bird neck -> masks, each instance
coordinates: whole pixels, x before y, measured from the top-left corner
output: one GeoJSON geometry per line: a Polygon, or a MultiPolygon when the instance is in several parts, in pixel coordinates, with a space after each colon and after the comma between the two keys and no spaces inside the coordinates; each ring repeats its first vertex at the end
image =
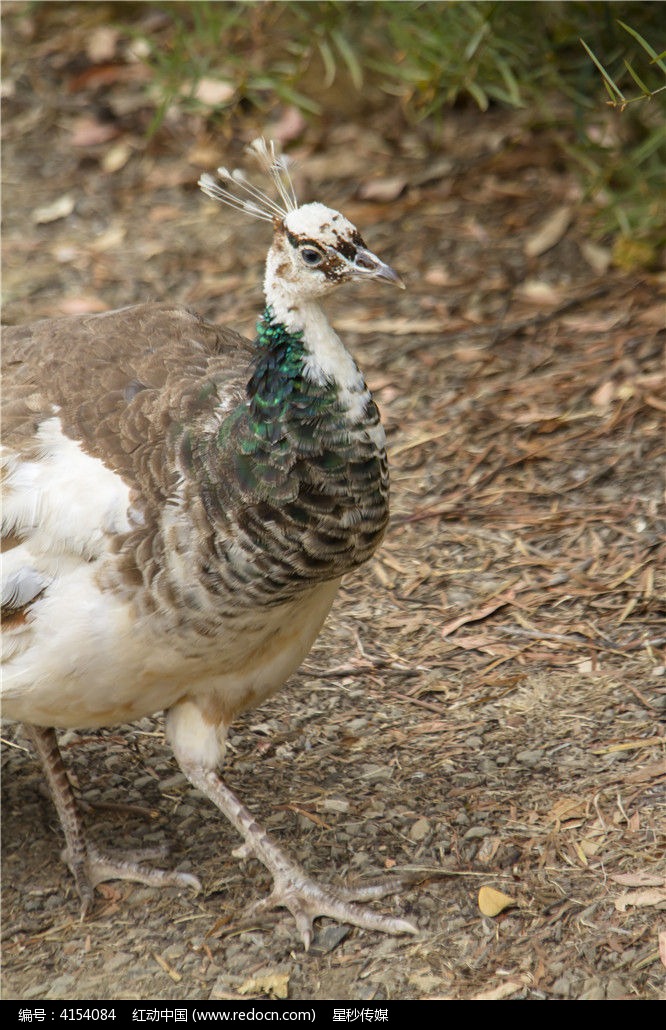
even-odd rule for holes
{"type": "Polygon", "coordinates": [[[382,539],[388,516],[388,479],[384,434],[377,409],[360,376],[361,388],[355,393],[343,390],[335,377],[324,376],[312,363],[311,320],[302,328],[284,324],[269,307],[257,325],[256,353],[244,400],[210,431],[197,437],[189,433],[180,443],[179,459],[184,481],[194,482],[202,519],[182,519],[185,537],[192,530],[206,552],[200,563],[206,593],[232,598],[233,609],[281,603],[327,579],[335,580],[368,559],[382,539]],[[220,561],[211,565],[209,551],[210,534],[200,533],[205,519],[210,527],[220,561]]]}
{"type": "Polygon", "coordinates": [[[264,321],[268,318],[273,325],[281,325],[286,333],[302,341],[303,356],[302,373],[305,378],[318,385],[333,384],[339,393],[342,404],[355,411],[359,395],[366,392],[365,382],[357,365],[330,324],[325,312],[317,300],[311,298],[305,299],[293,294],[278,278],[267,275],[265,284],[266,306],[264,321]]]}
{"type": "Polygon", "coordinates": [[[370,396],[361,372],[330,326],[321,308],[314,304],[299,304],[280,314],[271,306],[267,307],[257,326],[257,363],[247,388],[248,400],[253,421],[262,422],[275,419],[279,407],[279,421],[305,421],[314,416],[321,417],[325,408],[343,422],[357,424],[363,421],[370,396]]]}

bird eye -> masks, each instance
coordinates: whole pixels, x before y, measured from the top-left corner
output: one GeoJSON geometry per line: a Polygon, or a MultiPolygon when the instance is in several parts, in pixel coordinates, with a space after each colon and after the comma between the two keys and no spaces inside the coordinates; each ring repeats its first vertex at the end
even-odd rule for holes
{"type": "Polygon", "coordinates": [[[303,260],[309,267],[314,267],[320,264],[323,258],[321,252],[313,248],[307,247],[303,247],[300,252],[303,260]]]}

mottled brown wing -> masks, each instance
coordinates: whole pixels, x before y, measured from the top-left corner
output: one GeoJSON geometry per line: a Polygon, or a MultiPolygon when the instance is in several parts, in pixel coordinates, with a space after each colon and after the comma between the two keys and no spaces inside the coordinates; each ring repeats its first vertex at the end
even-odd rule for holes
{"type": "Polygon", "coordinates": [[[6,328],[3,333],[3,439],[8,448],[26,457],[36,456],[35,434],[40,423],[58,413],[64,431],[126,481],[140,496],[157,491],[163,499],[170,491],[174,470],[166,467],[165,456],[170,435],[210,418],[214,410],[227,411],[243,399],[253,347],[247,340],[232,331],[209,324],[185,308],[156,304],[147,304],[105,313],[42,321],[26,326],[6,328]]]}

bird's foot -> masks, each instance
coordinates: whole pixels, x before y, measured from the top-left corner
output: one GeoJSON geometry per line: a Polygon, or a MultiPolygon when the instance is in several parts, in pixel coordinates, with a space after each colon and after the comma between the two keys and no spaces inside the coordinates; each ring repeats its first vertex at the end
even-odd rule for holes
{"type": "Polygon", "coordinates": [[[273,890],[269,896],[251,905],[246,911],[246,916],[253,917],[276,907],[287,908],[293,916],[306,951],[310,949],[313,933],[313,921],[318,917],[327,916],[341,923],[348,923],[366,929],[393,934],[418,934],[418,929],[410,920],[379,914],[357,903],[384,897],[399,892],[403,885],[401,881],[389,882],[353,889],[337,889],[321,886],[309,878],[301,868],[290,860],[287,865],[282,859],[279,871],[273,871],[274,879],[273,890]]]}
{"type": "Polygon", "coordinates": [[[182,769],[192,784],[200,790],[224,813],[244,839],[243,854],[250,852],[263,863],[273,877],[274,887],[269,897],[251,906],[248,912],[251,918],[273,907],[285,907],[292,913],[307,951],[312,941],[312,923],[318,916],[328,916],[338,921],[377,931],[393,934],[418,933],[417,927],[407,920],[378,914],[356,903],[398,892],[406,885],[400,880],[353,890],[336,891],[316,885],[305,873],[257,823],[252,815],[215,772],[190,761],[178,753],[178,747],[173,746],[182,769]]]}
{"type": "MultiPolygon", "coordinates": [[[[156,887],[174,886],[191,888],[197,892],[201,890],[201,884],[197,877],[187,873],[150,867],[142,862],[136,852],[114,855],[105,854],[88,844],[84,856],[72,859],[67,848],[63,850],[62,857],[71,870],[81,902],[81,918],[84,919],[91,911],[94,901],[95,887],[100,883],[111,880],[128,880],[156,887]]],[[[140,851],[140,858],[146,859],[164,856],[164,849],[148,849],[140,851]]]]}

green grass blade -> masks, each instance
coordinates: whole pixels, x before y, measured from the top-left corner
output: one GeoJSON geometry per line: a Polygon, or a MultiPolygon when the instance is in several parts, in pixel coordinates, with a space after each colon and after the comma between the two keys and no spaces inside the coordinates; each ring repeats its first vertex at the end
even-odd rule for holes
{"type": "Polygon", "coordinates": [[[648,42],[634,29],[621,21],[618,21],[621,27],[635,39],[662,71],[666,74],[666,66],[660,57],[648,42]]]}
{"type": "Polygon", "coordinates": [[[466,61],[471,60],[475,55],[483,39],[489,30],[487,23],[483,23],[473,35],[464,51],[464,57],[466,61]]]}
{"type": "Polygon", "coordinates": [[[580,41],[588,55],[600,72],[603,78],[610,95],[616,94],[623,103],[626,103],[626,99],[621,91],[612,78],[582,38],[581,37],[580,41]]]}
{"type": "Polygon", "coordinates": [[[325,88],[330,88],[335,80],[336,72],[336,67],[334,58],[330,46],[326,40],[318,40],[317,44],[324,67],[324,84],[325,88]]]}
{"type": "Polygon", "coordinates": [[[500,57],[496,57],[496,63],[502,77],[507,88],[508,96],[508,103],[513,106],[518,107],[523,106],[520,88],[517,80],[514,75],[508,62],[500,57]]]}
{"type": "Polygon", "coordinates": [[[335,29],[331,31],[331,36],[345,63],[349,71],[353,84],[358,91],[362,90],[363,80],[363,73],[357,57],[344,35],[339,30],[335,29]]]}
{"type": "Polygon", "coordinates": [[[633,69],[629,61],[625,59],[624,64],[630,75],[641,91],[644,96],[649,98],[652,94],[652,91],[643,82],[638,75],[633,69]]]}
{"type": "Polygon", "coordinates": [[[465,82],[464,87],[473,98],[479,106],[480,110],[485,111],[488,109],[489,103],[488,97],[486,93],[478,83],[472,80],[470,80],[465,82]]]}

